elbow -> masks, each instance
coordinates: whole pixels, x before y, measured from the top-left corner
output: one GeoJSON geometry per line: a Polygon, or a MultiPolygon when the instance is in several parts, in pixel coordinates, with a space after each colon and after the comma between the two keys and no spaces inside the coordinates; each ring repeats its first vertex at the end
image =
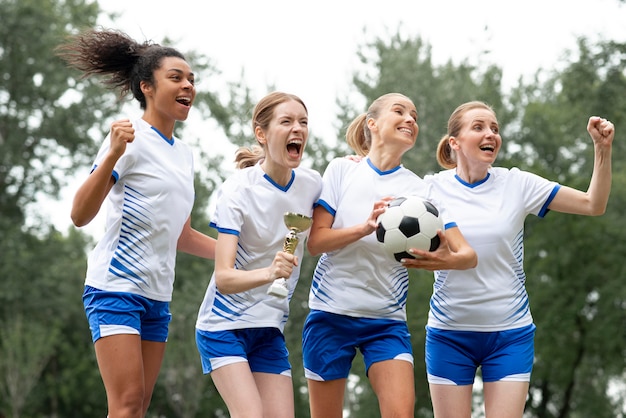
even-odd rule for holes
{"type": "Polygon", "coordinates": [[[229,285],[229,281],[216,271],[215,276],[215,282],[217,291],[223,295],[231,294],[236,293],[233,289],[232,286],[229,285]]]}
{"type": "Polygon", "coordinates": [[[478,259],[477,255],[473,250],[473,257],[471,257],[470,261],[468,269],[469,268],[473,268],[477,267],[478,263],[478,259]]]}
{"type": "Polygon", "coordinates": [[[310,255],[314,257],[319,255],[323,252],[315,245],[315,242],[311,242],[310,240],[308,241],[307,242],[307,249],[310,255]]]}
{"type": "Polygon", "coordinates": [[[591,216],[601,216],[605,214],[606,212],[606,205],[603,206],[598,208],[596,208],[592,211],[591,216]]]}
{"type": "Polygon", "coordinates": [[[476,253],[473,249],[469,249],[463,258],[464,260],[459,267],[459,270],[465,270],[475,268],[478,264],[478,257],[476,253]]]}
{"type": "Polygon", "coordinates": [[[90,220],[77,214],[73,212],[70,215],[73,225],[80,228],[88,224],[90,220]]]}

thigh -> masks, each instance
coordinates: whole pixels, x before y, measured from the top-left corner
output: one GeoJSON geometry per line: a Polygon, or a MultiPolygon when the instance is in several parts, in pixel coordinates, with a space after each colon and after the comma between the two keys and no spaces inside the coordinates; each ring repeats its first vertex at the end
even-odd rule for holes
{"type": "Polygon", "coordinates": [[[486,382],[483,386],[486,418],[522,418],[528,393],[529,386],[528,382],[501,381],[497,382],[486,382]]]}
{"type": "Polygon", "coordinates": [[[141,344],[142,350],[142,356],[144,380],[144,386],[145,390],[144,395],[144,414],[147,411],[158,376],[159,375],[166,349],[166,343],[142,340],[141,344]]]}
{"type": "Polygon", "coordinates": [[[294,410],[294,397],[292,380],[290,376],[267,373],[255,373],[253,374],[260,396],[263,407],[263,413],[264,417],[273,418],[293,418],[295,413],[294,410]]]}
{"type": "Polygon", "coordinates": [[[346,383],[347,379],[343,378],[327,381],[323,381],[308,379],[308,384],[311,418],[343,418],[343,403],[346,383]]]}
{"type": "Polygon", "coordinates": [[[230,416],[237,417],[245,416],[253,418],[263,418],[263,405],[259,391],[255,380],[247,362],[239,362],[230,364],[217,368],[211,372],[212,379],[220,395],[226,404],[230,416]]]}
{"type": "Polygon", "coordinates": [[[414,412],[415,400],[414,373],[412,363],[402,360],[387,360],[375,363],[371,366],[368,375],[370,382],[379,402],[381,417],[414,417],[414,412]]]}
{"type": "Polygon", "coordinates": [[[473,385],[465,385],[461,386],[444,384],[431,384],[429,385],[434,415],[435,418],[471,418],[472,400],[472,393],[473,385]]]}
{"type": "Polygon", "coordinates": [[[141,410],[144,396],[144,379],[142,349],[139,335],[120,334],[99,338],[94,345],[99,369],[106,390],[109,407],[113,411],[132,405],[141,410]]]}

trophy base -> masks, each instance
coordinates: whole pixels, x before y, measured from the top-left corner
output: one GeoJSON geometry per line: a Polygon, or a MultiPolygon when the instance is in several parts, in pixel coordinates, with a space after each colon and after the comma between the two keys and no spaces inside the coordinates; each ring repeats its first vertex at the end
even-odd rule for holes
{"type": "Polygon", "coordinates": [[[289,292],[286,283],[285,279],[276,279],[270,286],[268,289],[267,294],[270,295],[278,297],[283,298],[287,297],[289,292]]]}

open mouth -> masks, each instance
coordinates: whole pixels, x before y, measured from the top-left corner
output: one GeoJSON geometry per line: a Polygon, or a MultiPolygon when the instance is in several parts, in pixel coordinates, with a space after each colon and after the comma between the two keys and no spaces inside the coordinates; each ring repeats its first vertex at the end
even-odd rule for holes
{"type": "Polygon", "coordinates": [[[177,102],[186,106],[191,106],[191,99],[188,97],[177,97],[176,100],[177,102]]]}
{"type": "Polygon", "coordinates": [[[303,141],[301,140],[292,140],[288,142],[287,147],[287,151],[290,156],[295,158],[300,157],[303,146],[303,141]]]}
{"type": "Polygon", "coordinates": [[[485,145],[480,147],[480,149],[483,151],[494,152],[495,150],[495,146],[491,145],[485,145]]]}

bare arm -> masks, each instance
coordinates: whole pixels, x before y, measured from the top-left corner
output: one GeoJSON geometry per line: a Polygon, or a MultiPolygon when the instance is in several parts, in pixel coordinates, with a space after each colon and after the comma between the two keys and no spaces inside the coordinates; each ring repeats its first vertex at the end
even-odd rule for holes
{"type": "Polygon", "coordinates": [[[179,237],[177,245],[177,250],[193,255],[204,258],[211,259],[215,259],[215,253],[216,241],[215,239],[196,230],[191,227],[191,218],[188,218],[179,237]]]}
{"type": "Polygon", "coordinates": [[[612,144],[614,137],[614,127],[611,122],[599,117],[594,116],[589,119],[587,129],[594,143],[594,166],[588,190],[585,192],[565,186],[561,187],[548,207],[551,210],[568,213],[594,216],[601,215],[605,212],[610,193],[612,180],[611,157],[612,144]]]}
{"type": "Polygon", "coordinates": [[[476,267],[478,260],[476,253],[466,240],[458,227],[453,227],[445,231],[445,235],[441,230],[437,231],[441,241],[438,249],[432,252],[414,249],[409,252],[422,258],[415,259],[406,259],[402,264],[408,268],[419,268],[431,271],[438,270],[447,270],[452,269],[459,270],[463,270],[476,267]]]}
{"type": "Polygon", "coordinates": [[[296,256],[282,251],[277,252],[271,264],[266,267],[253,270],[243,270],[234,268],[238,241],[238,236],[230,234],[219,233],[215,249],[215,275],[216,285],[221,294],[226,294],[237,293],[241,292],[272,283],[275,279],[282,278],[288,279],[291,275],[294,266],[297,266],[298,260],[296,256]]]}
{"type": "Polygon", "coordinates": [[[383,213],[391,198],[384,198],[379,201],[375,202],[373,209],[368,218],[364,223],[340,229],[333,229],[332,225],[335,217],[327,211],[324,207],[318,206],[314,209],[313,218],[313,222],[307,242],[307,248],[310,254],[314,256],[322,253],[336,250],[344,247],[374,232],[376,228],[376,221],[379,215],[383,213]]]}
{"type": "Polygon", "coordinates": [[[98,213],[104,200],[110,191],[114,184],[114,179],[112,176],[113,169],[117,161],[125,153],[126,145],[134,140],[134,129],[128,119],[113,122],[111,129],[111,146],[108,153],[95,170],[90,174],[77,191],[74,197],[71,212],[71,218],[73,222],[78,228],[88,224],[98,213]]]}

